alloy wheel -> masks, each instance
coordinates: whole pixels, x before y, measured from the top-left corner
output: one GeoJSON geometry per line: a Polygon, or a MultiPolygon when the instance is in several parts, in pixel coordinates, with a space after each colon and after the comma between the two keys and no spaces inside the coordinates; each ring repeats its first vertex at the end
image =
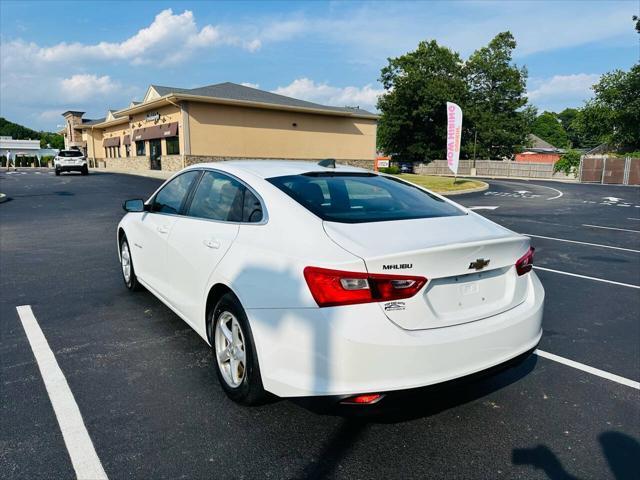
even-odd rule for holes
{"type": "Polygon", "coordinates": [[[246,361],[245,338],[240,324],[234,315],[227,311],[223,311],[219,316],[216,323],[214,343],[216,357],[220,371],[224,380],[230,387],[235,388],[239,387],[242,383],[246,374],[246,361]]]}

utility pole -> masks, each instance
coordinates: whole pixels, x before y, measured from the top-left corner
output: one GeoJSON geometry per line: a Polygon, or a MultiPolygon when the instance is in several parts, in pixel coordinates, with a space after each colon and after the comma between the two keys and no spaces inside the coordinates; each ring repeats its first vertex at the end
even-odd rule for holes
{"type": "Polygon", "coordinates": [[[473,168],[476,168],[476,153],[477,135],[477,130],[474,130],[474,139],[473,158],[473,168]]]}

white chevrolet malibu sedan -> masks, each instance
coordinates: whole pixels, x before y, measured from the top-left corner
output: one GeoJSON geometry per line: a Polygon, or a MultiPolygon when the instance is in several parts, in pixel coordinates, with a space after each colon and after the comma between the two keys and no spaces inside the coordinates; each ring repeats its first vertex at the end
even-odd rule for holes
{"type": "Polygon", "coordinates": [[[378,402],[389,392],[442,383],[501,365],[534,349],[541,338],[544,289],[532,269],[533,251],[527,239],[443,197],[396,178],[330,162],[260,161],[232,161],[190,166],[166,181],[148,200],[129,200],[123,205],[127,213],[118,226],[117,239],[124,282],[131,291],[143,285],[185,321],[214,349],[214,364],[222,387],[233,400],[247,405],[259,402],[267,392],[283,397],[325,397],[335,402],[366,405],[378,402]]]}

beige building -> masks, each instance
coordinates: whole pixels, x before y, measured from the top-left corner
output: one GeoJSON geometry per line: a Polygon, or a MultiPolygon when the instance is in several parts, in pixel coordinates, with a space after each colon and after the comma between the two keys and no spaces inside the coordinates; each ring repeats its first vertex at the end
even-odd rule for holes
{"type": "Polygon", "coordinates": [[[231,83],[224,83],[193,89],[150,86],[142,102],[133,102],[126,108],[116,111],[110,110],[104,119],[94,120],[83,119],[83,112],[69,111],[64,113],[66,124],[64,146],[81,148],[86,152],[93,167],[177,170],[194,163],[235,159],[294,159],[317,160],[333,157],[339,162],[372,168],[375,156],[377,115],[355,107],[332,107],[317,104],[231,83]]]}

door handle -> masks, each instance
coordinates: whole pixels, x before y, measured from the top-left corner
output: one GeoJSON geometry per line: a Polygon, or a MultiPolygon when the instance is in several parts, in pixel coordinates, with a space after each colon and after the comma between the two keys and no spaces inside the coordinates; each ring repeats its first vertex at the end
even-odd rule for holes
{"type": "Polygon", "coordinates": [[[169,227],[165,225],[161,226],[159,226],[157,227],[157,231],[162,234],[165,234],[169,232],[169,227]]]}
{"type": "Polygon", "coordinates": [[[220,247],[220,242],[214,239],[210,239],[208,240],[204,240],[203,243],[206,247],[214,249],[219,249],[220,247]]]}

